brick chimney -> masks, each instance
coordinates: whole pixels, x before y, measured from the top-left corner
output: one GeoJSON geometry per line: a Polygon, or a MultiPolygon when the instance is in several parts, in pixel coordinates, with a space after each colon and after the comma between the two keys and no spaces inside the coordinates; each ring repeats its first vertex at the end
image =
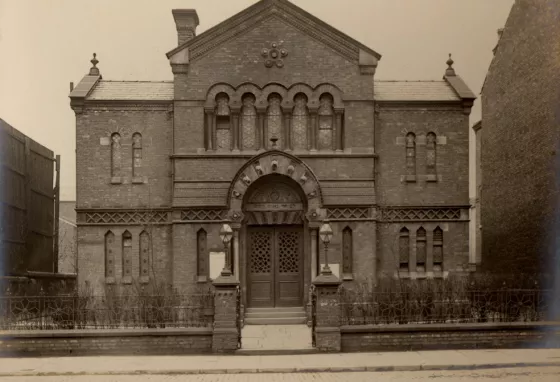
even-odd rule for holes
{"type": "Polygon", "coordinates": [[[172,12],[176,25],[178,36],[178,44],[179,46],[190,40],[196,36],[196,28],[199,24],[199,19],[196,10],[192,9],[173,9],[172,12]]]}

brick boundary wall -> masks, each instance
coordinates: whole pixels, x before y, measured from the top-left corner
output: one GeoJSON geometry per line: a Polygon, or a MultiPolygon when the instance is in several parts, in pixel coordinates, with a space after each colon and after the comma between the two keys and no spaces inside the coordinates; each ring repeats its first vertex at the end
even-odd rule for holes
{"type": "Polygon", "coordinates": [[[102,355],[175,355],[208,353],[212,352],[212,338],[213,330],[209,328],[188,328],[184,329],[137,329],[71,330],[13,331],[0,331],[0,357],[13,357],[102,355]]]}
{"type": "Polygon", "coordinates": [[[509,323],[443,324],[393,325],[381,326],[365,325],[341,326],[341,352],[403,351],[414,350],[486,349],[501,348],[560,348],[560,322],[542,322],[540,323],[509,323]]]}

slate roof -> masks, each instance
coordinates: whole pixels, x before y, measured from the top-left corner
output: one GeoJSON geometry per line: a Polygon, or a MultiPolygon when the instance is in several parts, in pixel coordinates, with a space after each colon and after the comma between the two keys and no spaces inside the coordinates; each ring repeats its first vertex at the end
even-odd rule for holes
{"type": "Polygon", "coordinates": [[[374,81],[374,96],[376,101],[458,101],[460,98],[448,82],[444,81],[374,81]]]}
{"type": "MultiPolygon", "coordinates": [[[[449,84],[445,81],[374,81],[374,89],[375,99],[379,101],[459,101],[460,98],[449,84]]],[[[150,101],[169,101],[173,100],[174,94],[174,87],[173,82],[169,81],[154,82],[142,81],[110,81],[100,80],[86,100],[123,101],[145,100],[150,101]]]]}
{"type": "Polygon", "coordinates": [[[166,101],[173,100],[174,92],[173,82],[167,81],[156,82],[142,81],[110,81],[100,80],[86,100],[137,100],[160,101],[166,101]]]}

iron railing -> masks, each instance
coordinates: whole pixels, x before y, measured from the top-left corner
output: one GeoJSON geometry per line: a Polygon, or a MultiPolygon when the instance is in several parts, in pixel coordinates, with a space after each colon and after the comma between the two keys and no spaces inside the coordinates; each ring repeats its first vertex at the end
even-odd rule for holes
{"type": "Polygon", "coordinates": [[[0,297],[0,330],[38,330],[61,329],[113,329],[136,328],[165,328],[208,327],[212,325],[214,313],[214,299],[212,291],[204,294],[181,295],[177,294],[163,295],[103,296],[16,296],[0,297]]]}
{"type": "Polygon", "coordinates": [[[526,289],[486,290],[456,291],[374,292],[366,294],[358,294],[340,289],[340,312],[342,325],[420,324],[437,323],[523,322],[534,321],[542,321],[547,319],[546,314],[549,300],[552,296],[552,292],[548,290],[526,289]]]}
{"type": "Polygon", "coordinates": [[[236,289],[236,326],[238,338],[237,345],[238,349],[241,349],[242,345],[242,338],[241,329],[242,331],[241,322],[241,291],[239,286],[237,286],[236,289]]]}
{"type": "Polygon", "coordinates": [[[317,305],[317,291],[314,285],[313,284],[310,288],[311,311],[311,328],[312,342],[312,346],[315,347],[316,345],[316,335],[315,331],[316,327],[317,305]]]}

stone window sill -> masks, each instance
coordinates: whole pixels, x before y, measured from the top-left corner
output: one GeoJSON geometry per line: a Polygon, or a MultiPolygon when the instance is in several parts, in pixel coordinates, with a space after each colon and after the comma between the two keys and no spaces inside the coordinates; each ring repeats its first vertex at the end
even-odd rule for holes
{"type": "Polygon", "coordinates": [[[354,278],[352,273],[343,273],[342,276],[342,280],[345,281],[352,281],[354,278]]]}
{"type": "Polygon", "coordinates": [[[436,182],[438,181],[437,176],[438,175],[433,174],[430,174],[426,175],[426,182],[436,182]]]}
{"type": "Polygon", "coordinates": [[[149,276],[141,276],[139,280],[140,283],[143,284],[148,284],[149,282],[149,276]]]}
{"type": "Polygon", "coordinates": [[[122,280],[122,284],[132,284],[132,277],[130,276],[124,276],[122,280]]]}
{"type": "Polygon", "coordinates": [[[133,177],[132,180],[132,184],[142,184],[147,183],[144,178],[145,177],[133,177]]]}
{"type": "Polygon", "coordinates": [[[405,178],[405,182],[409,183],[408,182],[412,183],[416,182],[416,175],[406,175],[405,178]]]}
{"type": "Polygon", "coordinates": [[[108,284],[115,284],[115,278],[113,277],[106,277],[105,279],[105,283],[108,284]]]}
{"type": "Polygon", "coordinates": [[[205,283],[209,281],[209,278],[206,276],[198,276],[197,281],[197,283],[205,283]]]}
{"type": "Polygon", "coordinates": [[[122,177],[112,177],[111,180],[111,184],[122,184],[123,182],[122,177]]]}

